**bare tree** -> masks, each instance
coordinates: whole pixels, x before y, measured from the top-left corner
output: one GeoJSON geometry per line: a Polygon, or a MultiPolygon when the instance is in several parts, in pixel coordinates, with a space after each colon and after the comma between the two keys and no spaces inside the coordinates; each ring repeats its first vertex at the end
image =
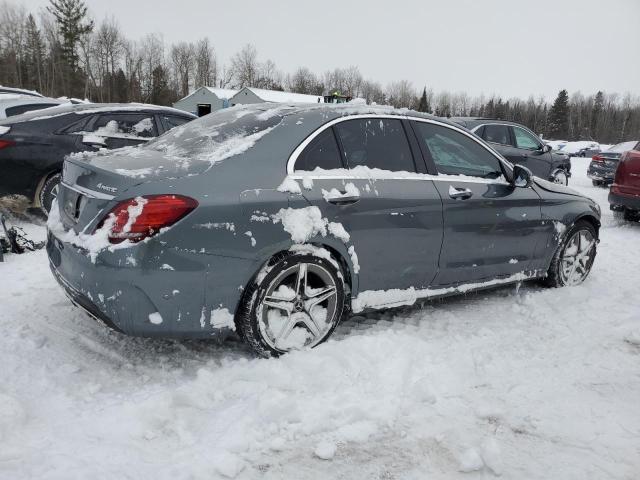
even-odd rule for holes
{"type": "Polygon", "coordinates": [[[386,90],[386,95],[389,103],[397,108],[413,108],[417,103],[418,97],[417,92],[410,81],[406,80],[402,80],[390,83],[386,90]]]}
{"type": "Polygon", "coordinates": [[[233,79],[233,83],[236,88],[242,88],[246,86],[256,86],[258,80],[260,75],[260,65],[258,61],[258,57],[256,47],[250,44],[247,44],[231,58],[230,74],[233,79]]]}
{"type": "Polygon", "coordinates": [[[195,69],[196,52],[193,44],[184,42],[181,42],[172,46],[171,49],[170,56],[175,77],[177,84],[177,92],[183,97],[188,95],[191,82],[192,75],[195,69]]]}
{"type": "Polygon", "coordinates": [[[365,100],[369,104],[384,104],[386,100],[384,92],[380,83],[374,81],[364,80],[361,85],[361,90],[360,94],[365,100]]]}
{"type": "Polygon", "coordinates": [[[195,46],[195,74],[194,87],[197,88],[204,86],[216,86],[218,79],[217,63],[214,48],[211,46],[208,38],[200,39],[195,46]]]}
{"type": "Polygon", "coordinates": [[[321,83],[316,75],[311,70],[306,67],[299,67],[294,73],[287,78],[287,86],[289,90],[295,93],[310,94],[319,95],[323,93],[321,83]]]}
{"type": "Polygon", "coordinates": [[[146,102],[150,101],[153,95],[154,83],[154,71],[159,67],[164,68],[165,62],[164,53],[165,55],[164,43],[161,37],[156,34],[149,34],[143,38],[140,44],[141,62],[140,80],[141,86],[141,92],[142,100],[146,102]]]}

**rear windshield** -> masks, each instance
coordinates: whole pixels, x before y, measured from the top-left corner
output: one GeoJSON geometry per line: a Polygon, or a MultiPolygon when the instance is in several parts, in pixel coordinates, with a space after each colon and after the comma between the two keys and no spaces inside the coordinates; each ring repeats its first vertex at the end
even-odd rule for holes
{"type": "Polygon", "coordinates": [[[162,152],[166,157],[179,163],[204,162],[212,165],[232,156],[242,153],[250,148],[261,138],[281,122],[282,118],[275,109],[262,109],[238,107],[232,107],[205,116],[181,126],[175,128],[147,144],[143,149],[162,152]]]}
{"type": "Polygon", "coordinates": [[[628,141],[630,142],[625,142],[617,144],[609,148],[607,151],[611,152],[622,153],[627,152],[625,151],[633,150],[636,145],[639,142],[635,141],[628,141]]]}

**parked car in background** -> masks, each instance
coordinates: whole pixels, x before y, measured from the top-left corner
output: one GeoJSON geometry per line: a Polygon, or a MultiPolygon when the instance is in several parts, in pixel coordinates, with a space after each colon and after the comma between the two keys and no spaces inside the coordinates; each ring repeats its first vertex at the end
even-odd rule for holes
{"type": "Polygon", "coordinates": [[[51,107],[57,106],[64,103],[58,100],[50,98],[27,95],[4,93],[0,93],[0,120],[19,115],[34,110],[40,110],[51,107]]]}
{"type": "Polygon", "coordinates": [[[188,113],[170,108],[137,104],[65,104],[42,111],[34,111],[0,121],[0,197],[11,196],[11,208],[23,210],[29,207],[39,207],[46,213],[56,195],[64,158],[70,154],[89,150],[112,149],[145,143],[176,126],[190,121],[196,117],[188,113]]]}
{"type": "Polygon", "coordinates": [[[617,212],[621,212],[626,220],[635,221],[640,221],[640,141],[636,145],[622,154],[618,162],[613,184],[611,185],[608,199],[612,210],[617,212]]]}
{"type": "Polygon", "coordinates": [[[513,164],[520,164],[527,167],[535,176],[566,186],[571,173],[571,164],[569,155],[553,152],[549,146],[533,132],[522,125],[512,122],[482,118],[464,117],[450,118],[450,120],[462,125],[491,144],[497,151],[513,164]]]}
{"type": "Polygon", "coordinates": [[[614,180],[615,173],[620,159],[623,153],[633,149],[639,141],[634,140],[620,143],[613,146],[602,152],[593,156],[587,171],[588,178],[591,178],[594,186],[603,186],[610,185],[614,180]]]}
{"type": "Polygon", "coordinates": [[[431,298],[541,277],[551,286],[578,285],[588,276],[596,254],[601,211],[595,202],[570,189],[534,177],[526,167],[510,164],[483,140],[456,124],[425,114],[370,106],[278,105],[263,103],[214,112],[176,129],[131,153],[128,149],[67,159],[57,202],[49,217],[48,253],[53,274],[75,303],[116,330],[141,336],[206,338],[223,328],[235,329],[257,354],[267,356],[316,346],[328,338],[348,308],[355,312],[412,304],[421,298],[431,298]]]}
{"type": "Polygon", "coordinates": [[[25,89],[10,87],[1,86],[0,84],[0,94],[6,93],[13,94],[26,95],[36,97],[42,97],[44,96],[35,91],[25,89]]]}
{"type": "Polygon", "coordinates": [[[594,143],[587,146],[581,148],[577,151],[575,155],[581,157],[592,157],[596,154],[600,153],[601,151],[600,145],[598,143],[594,143]]]}

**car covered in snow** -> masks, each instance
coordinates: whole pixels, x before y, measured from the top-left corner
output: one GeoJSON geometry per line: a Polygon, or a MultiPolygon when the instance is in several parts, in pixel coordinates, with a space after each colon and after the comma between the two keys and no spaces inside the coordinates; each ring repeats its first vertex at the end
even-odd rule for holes
{"type": "Polygon", "coordinates": [[[58,196],[49,216],[47,249],[52,273],[74,303],[96,318],[126,335],[203,339],[227,329],[236,330],[258,355],[268,356],[317,345],[326,340],[347,312],[411,305],[418,301],[539,278],[552,286],[577,285],[587,277],[595,258],[601,211],[593,201],[568,188],[533,176],[526,167],[510,163],[488,144],[459,125],[424,114],[382,107],[317,105],[277,105],[264,103],[221,110],[179,127],[142,147],[72,156],[65,162],[58,196]]]}
{"type": "Polygon", "coordinates": [[[482,118],[466,117],[457,117],[450,120],[467,128],[486,141],[505,158],[515,164],[520,164],[527,167],[535,175],[543,179],[567,186],[571,173],[571,167],[570,156],[559,151],[555,151],[533,132],[526,127],[514,122],[482,118]]]}
{"type": "Polygon", "coordinates": [[[640,221],[640,141],[635,146],[623,153],[619,160],[613,183],[610,188],[610,192],[608,198],[611,210],[622,213],[624,219],[631,221],[640,221]]]}
{"type": "Polygon", "coordinates": [[[37,97],[30,95],[0,93],[0,120],[19,115],[28,112],[36,110],[40,110],[60,105],[62,101],[51,98],[37,97]]]}
{"type": "Polygon", "coordinates": [[[176,126],[190,121],[196,117],[188,113],[170,108],[138,104],[75,104],[68,103],[39,111],[31,111],[0,121],[0,196],[5,198],[4,204],[16,210],[23,210],[29,207],[40,207],[46,214],[56,194],[64,158],[68,155],[88,150],[113,149],[145,143],[176,126]]]}
{"type": "Polygon", "coordinates": [[[613,181],[621,156],[626,152],[634,149],[639,142],[638,140],[633,140],[624,142],[614,145],[607,149],[593,156],[588,168],[587,175],[591,179],[594,186],[610,185],[613,181]]]}

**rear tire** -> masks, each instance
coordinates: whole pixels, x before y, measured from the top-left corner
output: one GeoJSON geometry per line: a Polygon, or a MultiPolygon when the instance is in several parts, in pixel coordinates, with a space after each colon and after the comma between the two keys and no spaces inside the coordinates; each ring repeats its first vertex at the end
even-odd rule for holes
{"type": "Polygon", "coordinates": [[[595,227],[587,221],[580,220],[567,230],[553,257],[546,277],[543,282],[548,287],[558,287],[581,284],[590,273],[597,251],[597,233],[595,227]]]}
{"type": "Polygon", "coordinates": [[[43,185],[42,189],[39,196],[40,203],[40,207],[43,213],[47,216],[51,208],[52,203],[57,197],[59,186],[61,179],[61,173],[55,173],[47,178],[43,185]]]}
{"type": "Polygon", "coordinates": [[[636,211],[633,211],[625,209],[623,213],[623,218],[625,221],[636,222],[640,221],[640,212],[636,211]]]}
{"type": "Polygon", "coordinates": [[[592,185],[595,187],[599,187],[603,185],[604,184],[600,181],[596,180],[592,180],[592,185]]]}
{"type": "Polygon", "coordinates": [[[259,274],[246,290],[236,316],[236,327],[243,338],[257,355],[264,357],[278,356],[292,350],[315,347],[327,339],[341,320],[344,310],[345,297],[343,277],[332,261],[309,254],[288,252],[271,259],[265,273],[259,274]]]}

